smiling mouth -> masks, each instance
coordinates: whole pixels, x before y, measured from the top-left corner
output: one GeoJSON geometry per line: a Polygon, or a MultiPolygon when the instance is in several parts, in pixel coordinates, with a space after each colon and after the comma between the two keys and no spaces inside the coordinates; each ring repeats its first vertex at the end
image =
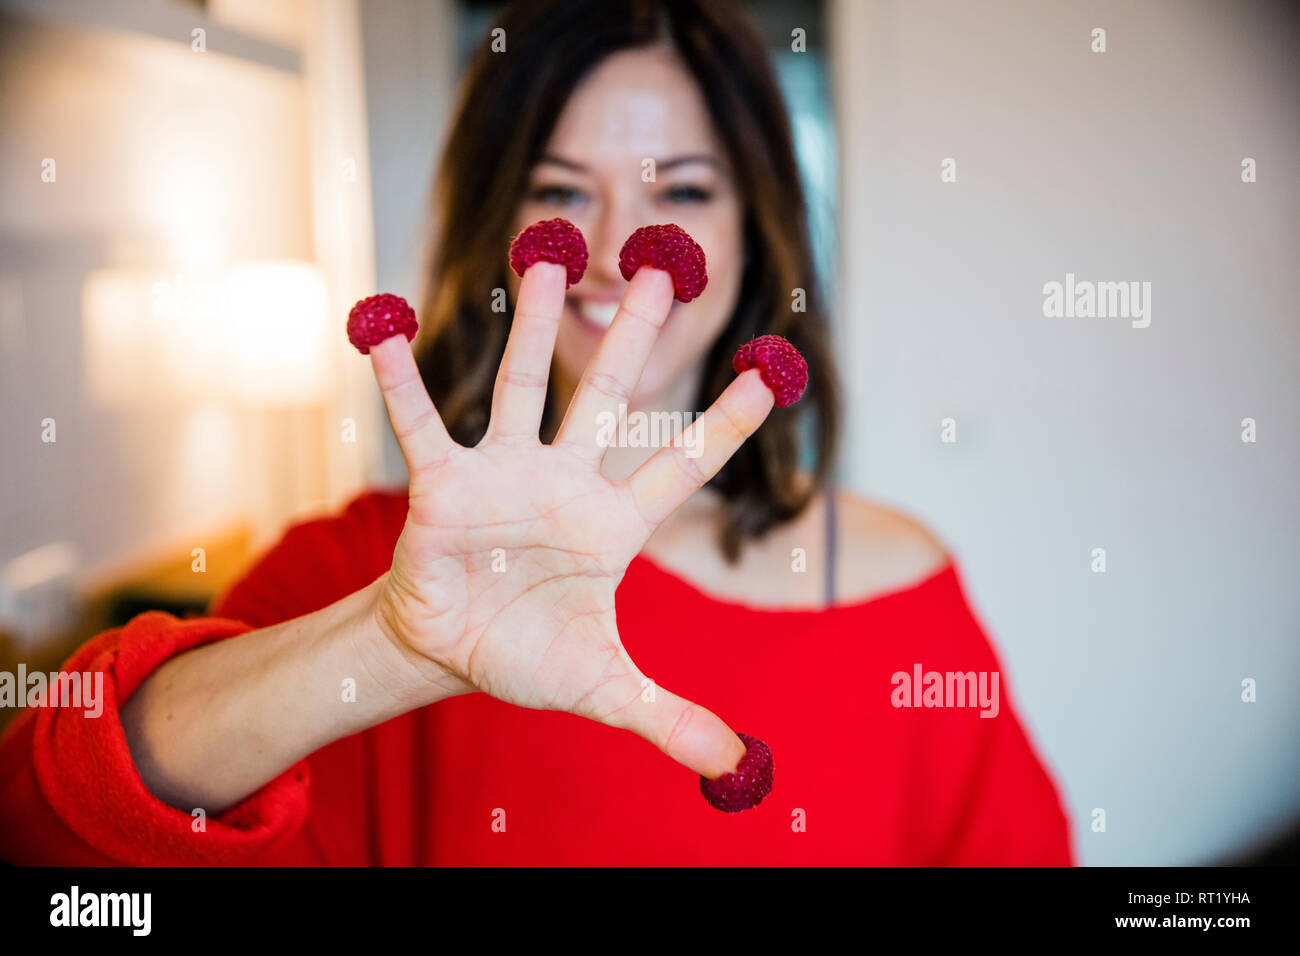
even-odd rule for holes
{"type": "Polygon", "coordinates": [[[603,330],[608,329],[613,322],[619,306],[619,302],[598,302],[580,301],[574,304],[574,311],[585,323],[603,330]]]}
{"type": "MultiPolygon", "coordinates": [[[[569,299],[566,303],[566,309],[573,314],[580,324],[589,331],[602,337],[612,324],[619,308],[619,302],[603,302],[569,299]]],[[[673,317],[680,303],[674,300],[665,321],[665,326],[673,317]]]]}

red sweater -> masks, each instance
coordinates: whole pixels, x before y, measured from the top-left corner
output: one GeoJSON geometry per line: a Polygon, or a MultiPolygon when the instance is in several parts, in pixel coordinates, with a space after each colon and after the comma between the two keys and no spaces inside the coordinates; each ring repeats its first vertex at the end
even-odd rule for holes
{"type": "Polygon", "coordinates": [[[642,556],[634,560],[617,592],[618,627],[629,653],[650,678],[712,709],[734,728],[766,739],[775,759],[775,789],[756,810],[723,815],[703,801],[695,776],[637,736],[563,713],[519,709],[478,693],[439,702],[324,747],[197,831],[190,813],[162,804],[146,790],[130,758],[117,708],[154,669],[177,652],[315,611],[372,582],[387,569],[406,515],[406,494],[362,495],[342,515],[296,525],[214,609],[218,617],[182,621],[154,611],[89,642],[64,666],[67,671],[105,671],[103,714],[89,719],[80,708],[29,708],[10,726],[0,746],[0,859],[27,864],[1073,864],[1071,837],[1058,793],[1019,722],[1002,679],[997,717],[982,718],[978,707],[894,707],[896,672],[1002,671],[995,651],[970,610],[952,562],[918,583],[866,601],[818,612],[759,609],[713,598],[642,556]]]}

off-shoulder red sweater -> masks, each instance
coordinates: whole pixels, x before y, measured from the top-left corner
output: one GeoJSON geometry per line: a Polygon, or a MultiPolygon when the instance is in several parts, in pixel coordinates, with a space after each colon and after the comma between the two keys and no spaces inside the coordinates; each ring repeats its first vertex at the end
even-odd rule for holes
{"type": "Polygon", "coordinates": [[[478,693],[438,702],[322,748],[228,811],[205,821],[155,799],[144,786],[127,748],[117,708],[163,661],[185,650],[317,610],[370,583],[387,569],[407,511],[405,493],[371,492],[337,515],[296,525],[214,609],[215,617],[187,620],[150,612],[87,643],[64,667],[71,671],[104,671],[105,702],[99,718],[77,708],[29,707],[8,729],[0,746],[0,858],[18,864],[281,864],[1073,864],[1072,838],[1057,790],[1020,723],[1001,675],[997,716],[981,718],[979,706],[902,706],[901,672],[1001,672],[1000,662],[969,606],[953,562],[918,582],[873,599],[820,611],[759,609],[713,598],[643,556],[633,560],[617,593],[617,618],[626,648],[649,678],[716,711],[732,728],[764,738],[775,755],[775,788],[758,808],[738,814],[721,814],[702,799],[696,777],[641,738],[566,714],[519,709],[478,693]]]}

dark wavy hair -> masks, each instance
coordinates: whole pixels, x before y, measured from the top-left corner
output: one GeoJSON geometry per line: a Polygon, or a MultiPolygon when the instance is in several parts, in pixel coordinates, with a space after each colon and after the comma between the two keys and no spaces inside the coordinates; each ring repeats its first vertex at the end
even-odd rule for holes
{"type": "MultiPolygon", "coordinates": [[[[660,43],[672,44],[694,76],[728,153],[744,206],[745,267],[734,313],[707,355],[696,410],[706,409],[734,377],[731,358],[740,344],[762,333],[782,334],[799,348],[811,369],[808,390],[799,404],[778,410],[709,483],[728,502],[719,543],[729,562],[737,559],[744,541],[798,515],[831,476],[841,415],[838,384],[808,236],[807,217],[786,110],[762,42],[741,7],[731,0],[527,0],[511,5],[494,24],[504,29],[508,53],[492,52],[490,30],[471,62],[434,187],[435,240],[416,353],[421,374],[453,438],[473,446],[486,431],[495,376],[509,329],[509,316],[492,310],[494,289],[505,288],[510,230],[529,178],[573,89],[596,64],[613,52],[660,43]],[[812,484],[799,482],[801,452],[811,451],[812,484]],[[804,290],[804,311],[791,307],[796,288],[804,290]]],[[[548,441],[560,422],[550,395],[541,437],[548,441]]]]}

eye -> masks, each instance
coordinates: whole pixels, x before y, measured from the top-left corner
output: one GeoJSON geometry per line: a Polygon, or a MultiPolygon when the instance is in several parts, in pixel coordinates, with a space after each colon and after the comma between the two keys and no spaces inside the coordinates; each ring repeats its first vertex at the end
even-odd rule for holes
{"type": "Polygon", "coordinates": [[[552,205],[567,206],[575,205],[586,200],[586,194],[575,187],[559,185],[545,185],[535,188],[530,192],[529,197],[533,201],[552,205]]]}
{"type": "Polygon", "coordinates": [[[661,198],[670,203],[681,204],[701,203],[709,201],[712,197],[712,193],[704,188],[692,185],[677,185],[665,190],[661,198]]]}

